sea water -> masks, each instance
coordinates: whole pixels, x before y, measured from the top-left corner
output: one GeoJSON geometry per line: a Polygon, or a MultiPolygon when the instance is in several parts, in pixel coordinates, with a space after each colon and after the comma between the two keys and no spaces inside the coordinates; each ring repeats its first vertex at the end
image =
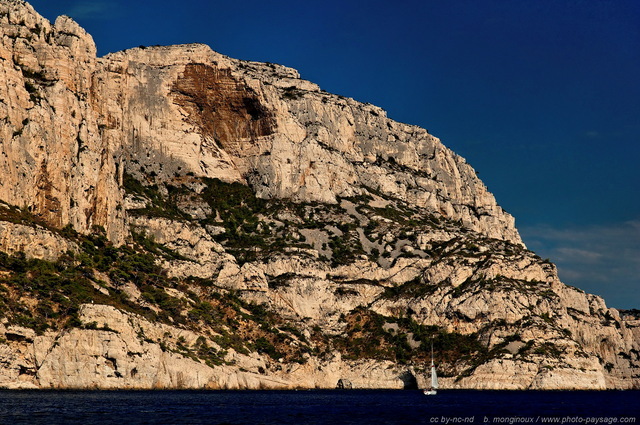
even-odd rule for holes
{"type": "Polygon", "coordinates": [[[440,425],[473,424],[640,424],[640,391],[440,391],[436,396],[425,396],[419,391],[343,390],[257,391],[10,391],[0,391],[0,424],[112,424],[125,425],[148,424],[335,424],[436,424],[440,425]]]}

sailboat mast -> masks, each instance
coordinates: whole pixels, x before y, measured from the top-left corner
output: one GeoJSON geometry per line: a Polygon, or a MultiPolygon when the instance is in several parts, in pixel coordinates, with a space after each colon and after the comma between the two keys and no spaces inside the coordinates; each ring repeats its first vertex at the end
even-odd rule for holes
{"type": "Polygon", "coordinates": [[[437,389],[438,387],[438,375],[436,372],[436,366],[433,357],[433,339],[431,339],[431,385],[429,388],[424,390],[424,394],[427,395],[433,395],[437,394],[436,388],[437,389]]]}
{"type": "Polygon", "coordinates": [[[433,345],[433,339],[431,342],[431,366],[434,367],[434,362],[433,345]]]}
{"type": "Polygon", "coordinates": [[[433,349],[433,340],[432,342],[432,355],[431,374],[431,385],[433,389],[439,388],[438,387],[438,383],[437,374],[434,362],[433,349]]]}
{"type": "Polygon", "coordinates": [[[433,344],[433,340],[431,340],[431,386],[427,389],[424,390],[424,394],[427,395],[434,395],[438,392],[436,390],[438,387],[438,383],[436,370],[434,360],[433,344]]]}

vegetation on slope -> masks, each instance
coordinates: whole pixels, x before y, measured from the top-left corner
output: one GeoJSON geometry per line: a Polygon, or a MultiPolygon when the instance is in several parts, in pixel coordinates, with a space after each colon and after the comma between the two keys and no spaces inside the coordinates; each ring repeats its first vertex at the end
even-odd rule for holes
{"type": "Polygon", "coordinates": [[[8,325],[18,325],[33,329],[38,334],[51,330],[78,327],[98,328],[98,324],[82,324],[78,315],[81,304],[88,303],[110,305],[122,310],[140,315],[152,322],[160,322],[208,335],[224,351],[218,351],[208,346],[204,338],[194,347],[187,347],[179,342],[171,348],[185,355],[201,358],[213,364],[220,364],[228,348],[241,353],[262,352],[275,359],[304,362],[303,354],[310,351],[300,331],[263,306],[245,302],[234,293],[218,287],[210,280],[192,278],[184,280],[170,279],[156,261],[157,256],[180,257],[145,237],[134,233],[134,240],[126,246],[114,247],[105,237],[101,229],[95,229],[95,234],[87,236],[75,234],[73,238],[82,249],[79,253],[68,252],[54,262],[26,258],[24,253],[8,254],[0,252],[0,318],[8,325]],[[127,288],[131,283],[141,292],[136,299],[127,288]],[[170,295],[168,289],[187,295],[183,298],[170,295]]]}
{"type": "MultiPolygon", "coordinates": [[[[229,349],[241,353],[259,352],[276,361],[304,363],[309,355],[326,356],[338,350],[346,360],[375,359],[421,367],[429,363],[431,343],[446,376],[468,376],[480,363],[509,352],[505,350],[507,344],[520,338],[517,334],[506,335],[499,344],[489,348],[486,337],[501,324],[487,323],[485,329],[467,335],[419,324],[410,308],[388,317],[376,313],[363,304],[340,318],[342,333],[329,333],[305,320],[284,319],[267,305],[258,305],[244,301],[241,294],[219,287],[214,279],[170,278],[160,264],[164,261],[189,261],[186,257],[134,230],[127,244],[117,247],[107,240],[103,229],[96,227],[91,235],[79,235],[68,225],[62,230],[48,229],[76,243],[80,250],[67,253],[54,262],[26,258],[23,252],[11,255],[0,253],[0,314],[6,323],[33,328],[37,333],[73,327],[99,328],[99,324],[83,324],[77,314],[82,303],[106,304],[144,317],[149,320],[191,330],[203,336],[190,346],[184,340],[159,342],[163,348],[213,365],[225,363],[229,349]]],[[[340,200],[337,205],[291,203],[285,200],[261,200],[245,185],[179,175],[169,184],[155,184],[152,178],[144,184],[125,173],[124,189],[142,208],[127,211],[132,215],[164,218],[219,229],[212,235],[241,265],[248,262],[266,262],[275,254],[286,252],[291,256],[306,257],[335,268],[361,260],[373,261],[386,268],[393,267],[400,258],[429,258],[432,264],[468,265],[480,270],[496,261],[519,258],[525,254],[524,248],[502,241],[483,238],[452,222],[369,189],[369,194],[340,200]],[[419,250],[418,235],[436,231],[456,235],[440,241],[431,240],[419,250]],[[193,214],[188,207],[200,205],[205,213],[193,214]]],[[[443,290],[453,298],[482,291],[518,291],[553,300],[556,295],[542,282],[525,281],[498,276],[490,278],[474,275],[455,287],[427,282],[420,275],[396,286],[366,279],[361,282],[384,287],[377,299],[392,302],[425,298],[443,290]]],[[[25,209],[0,205],[0,220],[36,227],[47,227],[25,209]]],[[[558,356],[560,352],[553,344],[523,343],[518,354],[558,356]]],[[[338,276],[333,276],[337,284],[336,297],[357,297],[360,293],[338,276]]],[[[269,287],[275,291],[290,284],[296,274],[269,276],[269,287]]],[[[530,326],[555,327],[553,319],[548,316],[517,325],[523,328],[530,326]]]]}

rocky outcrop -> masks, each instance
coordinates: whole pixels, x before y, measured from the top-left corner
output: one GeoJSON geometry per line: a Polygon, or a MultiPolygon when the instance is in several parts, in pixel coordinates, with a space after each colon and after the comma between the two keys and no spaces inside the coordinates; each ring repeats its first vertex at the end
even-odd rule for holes
{"type": "Polygon", "coordinates": [[[130,222],[133,229],[150,237],[156,242],[168,248],[178,254],[177,258],[165,259],[164,263],[170,277],[185,277],[192,276],[204,278],[210,278],[218,275],[219,271],[228,263],[235,264],[235,258],[227,253],[221,245],[215,241],[206,229],[186,223],[160,218],[133,218],[130,222]]]}
{"type": "Polygon", "coordinates": [[[29,258],[36,258],[51,261],[55,261],[63,254],[70,252],[78,252],[78,248],[76,244],[71,242],[57,234],[41,227],[35,227],[7,222],[0,221],[0,244],[3,248],[3,251],[9,254],[19,253],[23,253],[29,258]]]}
{"type": "Polygon", "coordinates": [[[0,199],[12,205],[23,206],[52,225],[61,228],[70,222],[78,231],[87,232],[96,225],[105,227],[113,240],[122,242],[125,236],[124,211],[116,207],[123,202],[117,179],[117,165],[114,153],[102,136],[101,123],[93,107],[102,101],[95,97],[92,88],[93,75],[97,67],[96,50],[92,38],[69,17],[61,17],[52,25],[38,14],[26,3],[19,1],[2,1],[0,5],[0,79],[4,82],[0,86],[0,134],[2,139],[0,158],[0,199]]]}
{"type": "Polygon", "coordinates": [[[424,129],[392,121],[381,108],[324,92],[292,69],[280,65],[234,60],[199,44],[131,49],[98,58],[92,38],[67,16],[50,23],[21,0],[0,0],[0,359],[0,386],[11,388],[333,388],[340,382],[356,388],[412,388],[426,385],[429,343],[433,341],[444,387],[495,389],[580,389],[637,388],[640,384],[640,342],[637,319],[607,308],[603,300],[561,283],[554,265],[525,249],[511,216],[502,210],[469,165],[424,129]]]}
{"type": "Polygon", "coordinates": [[[103,85],[106,99],[121,99],[120,103],[106,102],[103,112],[106,121],[114,123],[106,131],[120,141],[125,134],[130,139],[122,148],[131,163],[126,168],[137,175],[139,170],[152,172],[162,179],[170,179],[177,173],[189,173],[231,181],[247,181],[254,189],[258,197],[291,199],[298,202],[336,202],[338,198],[368,193],[369,188],[428,209],[490,236],[521,243],[512,218],[500,208],[470,166],[423,129],[394,122],[381,109],[320,91],[318,87],[300,79],[295,71],[280,66],[243,62],[225,57],[202,45],[137,48],[100,59],[105,75],[103,85]],[[136,76],[123,78],[117,72],[126,72],[136,76]]]}
{"type": "Polygon", "coordinates": [[[333,388],[340,379],[351,379],[353,388],[405,388],[403,370],[388,362],[384,363],[369,361],[353,363],[343,362],[339,355],[322,362],[312,361],[306,364],[287,365],[270,375],[264,375],[265,360],[232,352],[227,357],[237,362],[238,366],[208,366],[179,353],[175,346],[177,340],[191,346],[198,341],[199,335],[169,326],[153,324],[138,316],[121,312],[111,306],[83,305],[81,312],[82,322],[96,329],[77,329],[38,336],[30,329],[18,327],[0,328],[9,341],[1,346],[0,358],[3,368],[0,377],[0,386],[8,388],[147,389],[280,389],[307,388],[333,388]]]}

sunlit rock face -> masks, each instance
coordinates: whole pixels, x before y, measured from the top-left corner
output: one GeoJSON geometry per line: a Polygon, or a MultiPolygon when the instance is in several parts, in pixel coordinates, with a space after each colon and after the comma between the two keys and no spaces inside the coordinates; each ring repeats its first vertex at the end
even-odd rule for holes
{"type": "Polygon", "coordinates": [[[93,90],[93,78],[97,68],[96,49],[91,37],[71,19],[62,16],[52,25],[36,13],[29,5],[20,2],[4,1],[0,5],[0,25],[2,29],[0,44],[0,70],[2,82],[0,86],[0,151],[0,199],[12,205],[28,208],[32,213],[58,228],[70,224],[80,231],[87,232],[95,225],[106,227],[112,240],[121,241],[125,238],[125,213],[115,207],[123,201],[117,178],[118,161],[102,134],[101,122],[95,106],[101,102],[93,90]]]}
{"type": "Polygon", "coordinates": [[[70,18],[60,17],[53,25],[20,0],[0,0],[0,300],[0,387],[21,388],[333,388],[341,380],[357,388],[409,388],[427,383],[430,338],[435,339],[442,385],[449,388],[516,389],[583,389],[632,388],[640,386],[639,321],[607,308],[603,300],[561,283],[554,266],[525,249],[511,216],[502,210],[470,165],[422,128],[392,121],[381,108],[325,92],[292,69],[280,65],[234,60],[199,44],[131,49],[98,58],[92,38],[70,18]]]}
{"type": "Polygon", "coordinates": [[[290,198],[296,201],[336,202],[336,198],[364,193],[367,186],[426,208],[489,236],[521,243],[512,217],[503,211],[475,174],[473,169],[423,129],[394,122],[379,108],[325,93],[312,83],[300,79],[296,71],[281,66],[233,60],[200,45],[132,49],[97,59],[93,38],[68,17],[60,17],[53,26],[26,4],[5,1],[2,5],[2,77],[2,144],[0,198],[13,205],[26,206],[56,228],[71,223],[79,232],[89,231],[93,225],[104,226],[113,240],[122,241],[126,234],[126,218],[122,209],[121,176],[124,171],[154,173],[162,180],[181,172],[249,183],[260,197],[290,198]]]}

